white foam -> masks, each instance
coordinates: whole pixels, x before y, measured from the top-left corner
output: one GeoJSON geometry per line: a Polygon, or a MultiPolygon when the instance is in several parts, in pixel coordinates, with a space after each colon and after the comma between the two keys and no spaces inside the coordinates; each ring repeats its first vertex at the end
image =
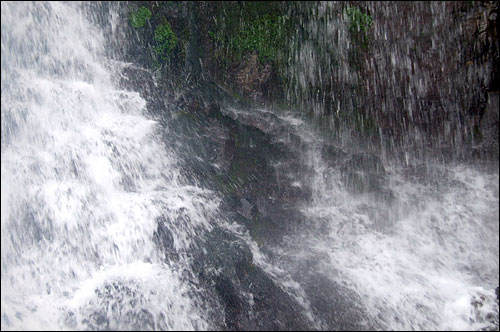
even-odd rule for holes
{"type": "MultiPolygon", "coordinates": [[[[492,289],[498,285],[498,174],[489,175],[463,167],[448,169],[448,175],[436,180],[442,184],[438,187],[410,182],[396,173],[392,174],[392,187],[398,199],[393,205],[378,204],[371,206],[370,197],[348,195],[341,186],[328,190],[324,188],[316,192],[316,203],[306,212],[327,223],[330,233],[325,236],[314,235],[314,239],[299,242],[306,244],[300,250],[308,250],[312,255],[305,255],[310,259],[317,253],[327,254],[328,260],[321,260],[319,268],[357,293],[365,302],[367,312],[387,329],[473,329],[490,324],[485,320],[486,314],[477,319],[472,316],[471,294],[479,290],[492,289]],[[374,212],[389,208],[391,213],[387,215],[389,219],[379,220],[374,212]]],[[[485,302],[494,303],[494,296],[490,294],[485,302]]],[[[486,305],[488,311],[494,314],[490,305],[486,305]]]]}
{"type": "MultiPolygon", "coordinates": [[[[136,324],[127,315],[147,323],[148,317],[138,318],[143,310],[151,315],[155,329],[209,329],[203,310],[199,307],[194,286],[183,279],[190,271],[188,261],[165,263],[153,239],[158,217],[163,217],[174,241],[173,247],[181,253],[197,245],[197,236],[210,229],[219,202],[212,192],[185,184],[176,166],[177,158],[159,139],[156,122],[144,117],[146,102],[135,92],[120,90],[114,85],[106,64],[102,34],[87,20],[78,3],[2,3],[2,141],[1,176],[2,266],[1,321],[2,329],[91,329],[93,315],[98,311],[106,318],[111,329],[127,329],[136,324]],[[123,285],[106,300],[98,295],[108,285],[123,285]],[[126,302],[119,302],[123,296],[129,296],[126,302]]],[[[115,63],[119,68],[125,64],[115,63]]]]}

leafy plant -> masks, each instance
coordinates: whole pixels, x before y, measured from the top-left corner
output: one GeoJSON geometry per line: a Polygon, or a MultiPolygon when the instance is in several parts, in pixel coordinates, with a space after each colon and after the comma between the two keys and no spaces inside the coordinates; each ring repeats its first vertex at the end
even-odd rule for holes
{"type": "Polygon", "coordinates": [[[349,20],[349,30],[353,32],[360,32],[367,33],[373,22],[372,17],[367,14],[363,13],[358,7],[349,7],[345,9],[345,13],[349,20]]]}
{"type": "Polygon", "coordinates": [[[349,23],[348,27],[352,37],[353,41],[359,45],[363,49],[368,49],[368,31],[372,25],[373,21],[372,17],[367,14],[362,12],[358,7],[349,7],[344,10],[344,16],[348,18],[349,23]]]}
{"type": "Polygon", "coordinates": [[[280,52],[284,50],[285,44],[289,38],[290,26],[290,19],[279,6],[279,2],[244,2],[239,6],[232,6],[221,4],[221,10],[214,30],[207,33],[216,44],[218,49],[218,56],[226,59],[231,58],[237,62],[241,60],[241,57],[253,51],[257,53],[260,62],[279,61],[280,52]]]}
{"type": "Polygon", "coordinates": [[[162,61],[167,60],[170,54],[177,44],[178,39],[176,35],[167,21],[165,23],[157,27],[154,33],[154,38],[156,46],[154,48],[155,51],[162,61]]]}
{"type": "Polygon", "coordinates": [[[135,12],[131,12],[130,15],[130,21],[131,25],[135,28],[141,28],[145,25],[147,20],[149,20],[152,16],[152,15],[151,11],[147,8],[142,6],[135,12]]]}
{"type": "Polygon", "coordinates": [[[239,34],[232,39],[232,46],[239,50],[257,51],[260,60],[263,62],[277,59],[279,49],[285,37],[286,16],[274,16],[266,14],[254,21],[249,25],[244,27],[239,34]]]}

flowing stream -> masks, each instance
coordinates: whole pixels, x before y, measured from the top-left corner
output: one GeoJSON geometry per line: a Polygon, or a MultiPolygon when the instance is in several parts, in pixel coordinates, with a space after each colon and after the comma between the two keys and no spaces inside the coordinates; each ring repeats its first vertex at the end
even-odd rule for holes
{"type": "MultiPolygon", "coordinates": [[[[233,120],[253,126],[300,155],[300,163],[308,170],[302,178],[291,178],[292,186],[311,188],[311,198],[300,205],[302,223],[277,243],[258,243],[244,226],[234,222],[220,210],[223,195],[189,180],[182,172],[184,165],[175,147],[176,137],[149,115],[146,100],[136,91],[123,89],[119,83],[122,71],[132,65],[110,57],[109,38],[94,20],[87,5],[70,2],[1,2],[1,330],[35,329],[202,330],[227,328],[229,307],[222,304],[204,273],[221,276],[225,267],[245,251],[231,247],[246,246],[251,254],[250,262],[263,272],[259,280],[275,293],[263,294],[282,304],[284,296],[290,297],[290,317],[298,310],[309,329],[334,329],[359,328],[372,329],[475,330],[498,327],[498,304],[494,290],[499,284],[499,170],[467,164],[443,164],[438,161],[403,165],[384,156],[383,192],[357,191],[346,185],[343,167],[330,164],[322,152],[329,143],[298,113],[257,109],[249,111],[227,108],[221,111],[233,120]],[[235,257],[217,264],[224,242],[209,237],[220,231],[234,237],[226,251],[235,257]],[[303,144],[297,149],[289,136],[294,134],[303,144]],[[199,266],[202,256],[207,272],[199,266]]],[[[239,278],[241,304],[234,306],[248,313],[249,320],[273,320],[273,311],[263,317],[258,305],[258,290],[252,290],[252,279],[239,278]]],[[[352,148],[338,145],[350,160],[362,154],[352,148]]],[[[115,32],[116,9],[111,8],[110,29],[115,32]]],[[[303,325],[286,325],[290,330],[303,325]]],[[[266,327],[264,322],[249,326],[266,327]]]]}
{"type": "Polygon", "coordinates": [[[179,175],[176,158],[159,138],[155,122],[144,116],[146,102],[137,93],[118,89],[112,76],[124,64],[108,61],[104,56],[105,47],[103,34],[86,19],[81,5],[68,3],[48,3],[2,2],[2,157],[1,172],[2,272],[1,319],[2,329],[96,329],[108,312],[110,329],[207,329],[193,286],[183,281],[183,275],[190,272],[185,259],[171,264],[164,264],[152,239],[158,218],[168,219],[174,248],[181,256],[195,244],[197,234],[210,228],[218,199],[211,193],[185,183],[179,175]]]}
{"type": "MultiPolygon", "coordinates": [[[[437,162],[412,168],[386,162],[387,181],[384,185],[387,193],[355,192],[346,189],[341,168],[330,165],[321,158],[321,148],[324,144],[312,127],[294,113],[281,114],[274,120],[290,127],[286,134],[276,138],[286,143],[291,133],[298,135],[307,143],[302,162],[309,165],[314,171],[310,179],[297,179],[296,185],[301,186],[305,180],[312,183],[312,201],[301,207],[307,221],[302,227],[273,249],[273,262],[282,267],[302,285],[325,278],[330,281],[320,288],[320,292],[339,289],[348,294],[357,311],[363,308],[368,312],[362,325],[367,329],[404,330],[475,330],[494,328],[498,321],[498,307],[494,287],[498,283],[499,235],[499,178],[497,170],[477,170],[469,165],[458,164],[445,166],[437,162]]],[[[268,118],[269,110],[253,110],[248,113],[234,109],[229,112],[242,120],[255,117],[268,118]]],[[[276,125],[266,125],[261,129],[271,132],[276,125]]],[[[313,291],[311,298],[319,295],[313,291]]]]}

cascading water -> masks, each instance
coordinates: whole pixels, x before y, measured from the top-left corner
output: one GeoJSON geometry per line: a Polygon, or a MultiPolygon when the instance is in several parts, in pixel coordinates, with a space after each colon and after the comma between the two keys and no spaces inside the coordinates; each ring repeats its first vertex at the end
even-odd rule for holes
{"type": "MultiPolygon", "coordinates": [[[[493,290],[498,283],[499,214],[498,209],[498,162],[492,162],[493,171],[478,170],[475,164],[440,163],[456,156],[471,155],[472,123],[483,104],[499,97],[493,93],[485,93],[494,87],[491,63],[484,60],[485,47],[481,58],[475,58],[472,50],[482,49],[477,40],[471,40],[476,20],[489,14],[469,14],[477,3],[420,2],[416,3],[369,2],[349,3],[319,2],[308,8],[302,34],[308,37],[299,40],[289,68],[290,77],[297,78],[289,93],[322,120],[361,116],[361,125],[329,126],[339,132],[333,154],[328,155],[323,144],[311,148],[304,161],[315,170],[316,177],[312,183],[313,203],[307,206],[304,214],[312,220],[298,239],[286,241],[294,244],[290,250],[278,250],[295,261],[298,271],[305,262],[318,261],[314,269],[355,291],[363,300],[373,321],[387,329],[471,329],[498,328],[498,307],[493,290]],[[367,131],[362,122],[369,120],[370,113],[379,125],[381,146],[360,143],[348,133],[367,131]],[[381,172],[373,169],[374,151],[382,155],[386,170],[381,172]],[[360,8],[372,16],[373,27],[361,22],[360,8]],[[352,31],[353,19],[348,19],[349,10],[358,10],[358,27],[352,31]],[[349,152],[343,167],[342,149],[349,152]],[[310,96],[318,86],[325,88],[310,96]],[[487,304],[477,302],[482,297],[487,304]],[[398,157],[404,166],[398,166],[398,157]]],[[[496,17],[492,9],[489,20],[481,20],[478,39],[487,45],[488,23],[496,17]]],[[[498,49],[498,43],[489,41],[490,49],[498,49]]]]}
{"type": "Polygon", "coordinates": [[[315,181],[314,203],[306,208],[305,214],[313,220],[311,229],[305,232],[308,236],[301,235],[300,241],[288,241],[294,244],[291,257],[302,257],[294,263],[300,266],[305,261],[315,261],[320,257],[315,269],[337,283],[354,291],[362,300],[367,309],[369,319],[379,328],[394,330],[420,329],[425,330],[441,329],[454,330],[494,328],[494,316],[498,317],[498,307],[495,301],[494,287],[498,282],[498,174],[484,174],[464,166],[442,167],[436,166],[435,172],[439,179],[421,179],[404,176],[404,170],[389,166],[387,170],[389,179],[387,186],[396,198],[385,199],[374,193],[349,193],[342,182],[342,173],[316,160],[317,177],[315,181]]]}
{"type": "MultiPolygon", "coordinates": [[[[372,84],[372,92],[381,87],[384,70],[395,80],[386,80],[391,90],[384,101],[387,112],[395,115],[400,73],[408,63],[403,50],[408,39],[391,48],[379,47],[373,61],[365,64],[372,81],[364,83],[352,38],[347,21],[347,3],[293,4],[306,12],[300,31],[292,42],[297,52],[289,59],[289,99],[323,120],[330,120],[335,133],[312,125],[303,113],[221,106],[206,110],[194,92],[169,101],[166,85],[157,84],[148,70],[116,60],[127,46],[123,38],[139,38],[135,32],[120,35],[128,11],[121,3],[2,2],[1,187],[1,330],[28,329],[296,330],[431,329],[461,330],[498,329],[498,302],[493,289],[499,284],[499,188],[498,162],[491,168],[468,163],[447,163],[418,152],[404,154],[403,162],[389,150],[353,139],[352,132],[370,117],[349,118],[373,100],[363,92],[362,83],[372,84]]],[[[371,12],[387,15],[374,25],[376,41],[383,45],[394,36],[388,4],[367,3],[371,12]]],[[[406,90],[430,87],[428,77],[417,73],[402,80],[406,90]]],[[[410,152],[412,145],[432,144],[419,138],[420,131],[416,129],[397,143],[410,152]]],[[[413,28],[427,9],[449,20],[440,4],[416,6],[419,14],[409,23],[413,28]]],[[[408,99],[404,113],[420,107],[418,95],[408,99]]],[[[455,144],[460,146],[464,127],[448,128],[457,134],[455,144]]],[[[437,91],[448,98],[446,90],[452,85],[450,80],[437,91]]],[[[416,33],[428,33],[432,22],[426,22],[416,33]]],[[[139,47],[133,54],[150,51],[139,47]]]]}
{"type": "Polygon", "coordinates": [[[136,93],[119,89],[112,76],[127,64],[110,61],[104,57],[105,47],[103,33],[89,22],[82,4],[51,2],[2,2],[1,38],[2,112],[1,178],[1,265],[1,329],[205,329],[209,327],[203,312],[198,306],[195,284],[184,282],[190,272],[188,258],[182,258],[191,246],[195,246],[197,234],[209,229],[218,203],[211,193],[186,184],[179,175],[175,157],[159,139],[156,123],[144,116],[146,102],[136,93]],[[162,218],[171,234],[172,246],[181,258],[166,264],[153,241],[158,218],[162,218]]]}
{"type": "MultiPolygon", "coordinates": [[[[340,163],[333,166],[323,151],[326,143],[307,123],[292,113],[279,115],[272,124],[267,123],[260,128],[275,136],[278,141],[290,143],[290,134],[299,135],[304,142],[303,160],[313,171],[311,178],[298,179],[301,186],[310,181],[313,189],[312,201],[301,206],[306,220],[294,234],[286,236],[280,244],[271,248],[272,263],[286,271],[301,288],[304,299],[311,302],[317,323],[325,329],[353,329],[348,325],[342,325],[346,315],[351,314],[333,306],[334,314],[340,317],[338,321],[330,320],[322,308],[314,307],[316,300],[327,297],[331,302],[338,301],[339,291],[347,297],[342,305],[352,306],[353,318],[358,312],[364,319],[355,326],[362,329],[409,330],[470,330],[495,329],[498,324],[498,305],[494,289],[498,283],[499,209],[498,170],[476,170],[469,166],[457,164],[444,166],[437,162],[428,165],[427,171],[419,173],[390,163],[385,165],[386,179],[382,191],[364,190],[351,186],[340,163]],[[284,124],[289,128],[285,136],[274,129],[284,124]],[[321,283],[320,291],[308,285],[311,281],[321,283]]],[[[248,113],[233,109],[230,114],[238,119],[268,118],[269,110],[253,110],[248,113]]],[[[361,155],[344,148],[336,147],[338,154],[345,153],[346,159],[361,155]]],[[[361,167],[357,172],[364,173],[361,167]]]]}
{"type": "MultiPolygon", "coordinates": [[[[388,2],[380,1],[336,2],[320,1],[302,5],[295,15],[300,17],[300,24],[292,40],[287,78],[289,82],[287,99],[302,106],[316,117],[322,126],[327,127],[331,136],[341,139],[344,144],[363,145],[395,156],[402,154],[402,158],[423,159],[430,155],[438,155],[444,159],[475,156],[482,153],[481,148],[493,142],[481,142],[478,124],[486,109],[498,99],[497,69],[499,44],[494,31],[498,4],[471,2],[388,2]]],[[[497,155],[498,147],[488,147],[489,152],[497,155]]],[[[499,133],[493,133],[493,140],[499,133]]]]}
{"type": "MultiPolygon", "coordinates": [[[[459,330],[498,329],[498,303],[493,289],[498,285],[499,234],[498,163],[493,161],[489,171],[475,164],[441,163],[445,159],[474,150],[464,142],[471,137],[471,116],[465,113],[480,93],[478,89],[491,83],[489,64],[467,61],[467,51],[456,50],[457,45],[470,50],[472,42],[463,32],[470,28],[470,17],[466,20],[460,10],[474,4],[360,2],[356,3],[322,2],[297,5],[300,24],[294,40],[288,70],[290,84],[287,98],[315,116],[321,127],[328,127],[320,134],[295,115],[278,117],[287,124],[259,126],[285,142],[290,142],[290,135],[300,136],[306,148],[299,152],[303,163],[313,170],[310,182],[313,200],[302,207],[306,225],[272,249],[276,257],[273,261],[287,271],[303,286],[314,307],[315,298],[321,298],[308,283],[321,280],[320,275],[329,280],[323,287],[339,288],[351,297],[350,301],[362,305],[358,309],[366,319],[364,327],[386,329],[434,329],[459,330]],[[373,28],[364,33],[373,45],[362,45],[362,31],[350,31],[349,11],[359,6],[373,16],[373,28]],[[382,147],[356,136],[368,131],[362,122],[370,120],[370,115],[377,118],[382,147]],[[284,136],[272,128],[281,126],[289,127],[284,136]]],[[[268,118],[267,111],[234,112],[236,119],[268,118]]],[[[331,321],[324,326],[333,329],[340,327],[331,321]]],[[[308,182],[305,177],[296,183],[308,182]]],[[[255,119],[247,123],[262,123],[255,119]]]]}

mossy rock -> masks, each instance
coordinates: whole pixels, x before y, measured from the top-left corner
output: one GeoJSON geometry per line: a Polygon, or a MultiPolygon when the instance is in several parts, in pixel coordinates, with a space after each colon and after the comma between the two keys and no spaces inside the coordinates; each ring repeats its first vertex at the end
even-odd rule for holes
{"type": "Polygon", "coordinates": [[[137,11],[135,11],[131,12],[129,18],[131,25],[135,28],[140,28],[144,27],[147,21],[151,19],[152,15],[152,12],[147,8],[143,6],[140,6],[137,11]]]}

